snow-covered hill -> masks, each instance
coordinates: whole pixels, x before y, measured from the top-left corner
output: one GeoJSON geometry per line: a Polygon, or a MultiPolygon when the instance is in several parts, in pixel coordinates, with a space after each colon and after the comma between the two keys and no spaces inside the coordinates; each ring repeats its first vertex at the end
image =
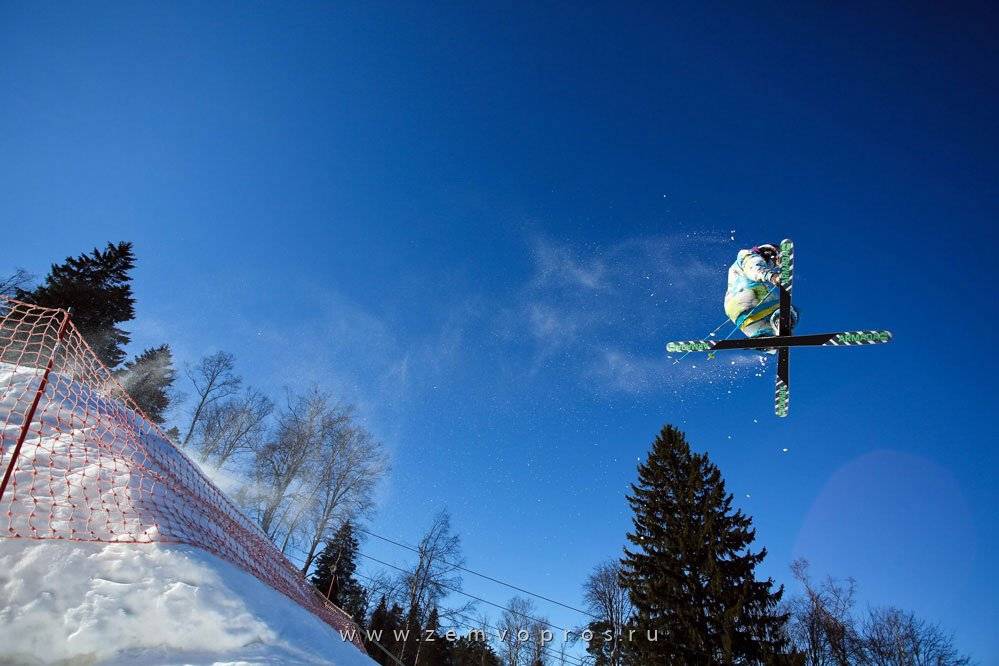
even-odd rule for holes
{"type": "Polygon", "coordinates": [[[0,664],[98,663],[103,664],[332,664],[339,666],[368,666],[375,663],[324,622],[283,595],[233,565],[192,546],[160,544],[106,544],[48,540],[0,539],[0,664]]]}
{"type": "Polygon", "coordinates": [[[70,663],[155,664],[269,663],[368,666],[374,663],[360,647],[343,639],[338,630],[353,630],[353,622],[342,612],[323,604],[314,589],[236,506],[140,412],[109,371],[102,366],[71,325],[60,345],[55,345],[52,323],[62,313],[15,304],[0,324],[0,476],[7,470],[47,365],[53,367],[0,502],[0,664],[70,663]]]}

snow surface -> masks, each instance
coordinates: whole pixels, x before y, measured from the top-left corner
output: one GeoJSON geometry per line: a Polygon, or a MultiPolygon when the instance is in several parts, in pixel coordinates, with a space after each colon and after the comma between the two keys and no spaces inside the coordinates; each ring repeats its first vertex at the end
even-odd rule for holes
{"type": "Polygon", "coordinates": [[[375,663],[320,619],[280,593],[234,565],[192,546],[163,544],[117,544],[0,538],[0,664],[47,664],[63,662],[113,664],[332,664],[338,666],[368,666],[375,663]]]}

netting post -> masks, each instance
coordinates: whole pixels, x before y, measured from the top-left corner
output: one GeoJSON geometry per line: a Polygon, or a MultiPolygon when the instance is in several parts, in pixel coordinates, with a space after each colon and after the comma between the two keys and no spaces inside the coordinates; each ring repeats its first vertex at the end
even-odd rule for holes
{"type": "Polygon", "coordinates": [[[0,501],[2,499],[18,459],[23,444],[29,431],[31,423],[47,385],[49,376],[54,366],[55,360],[70,320],[70,313],[67,309],[64,314],[58,330],[56,343],[54,345],[31,405],[25,416],[6,471],[0,486],[0,501]]]}

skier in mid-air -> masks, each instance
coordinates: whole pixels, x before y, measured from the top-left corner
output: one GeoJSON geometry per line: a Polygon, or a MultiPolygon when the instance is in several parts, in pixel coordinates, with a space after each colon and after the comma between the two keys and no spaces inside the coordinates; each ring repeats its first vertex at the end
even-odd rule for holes
{"type": "Polygon", "coordinates": [[[708,335],[708,339],[671,341],[666,344],[667,354],[681,353],[672,363],[679,363],[691,352],[707,352],[709,360],[717,351],[754,349],[777,356],[774,390],[774,413],[781,418],[789,414],[790,394],[790,352],[795,347],[839,347],[876,345],[892,342],[892,332],[885,330],[859,330],[801,335],[792,334],[799,315],[792,304],[795,256],[793,240],[785,238],[779,245],[766,244],[739,251],[728,273],[728,286],[724,304],[727,317],[746,335],[747,339],[731,339],[731,333],[723,339],[714,338],[719,326],[708,335]],[[781,330],[783,317],[783,327],[793,330],[781,330]]]}
{"type": "MultiPolygon", "coordinates": [[[[730,320],[748,337],[773,336],[779,334],[779,248],[773,244],[765,244],[748,249],[740,250],[735,261],[728,270],[728,286],[724,303],[725,311],[730,320]]],[[[797,323],[797,313],[792,306],[791,313],[791,329],[797,323]]]]}

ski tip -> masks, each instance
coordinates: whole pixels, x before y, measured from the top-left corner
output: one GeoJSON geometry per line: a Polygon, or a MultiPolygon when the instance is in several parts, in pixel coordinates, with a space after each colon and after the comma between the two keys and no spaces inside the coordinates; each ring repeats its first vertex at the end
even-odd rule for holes
{"type": "Polygon", "coordinates": [[[668,342],[666,346],[666,351],[670,353],[683,352],[692,352],[711,351],[714,346],[714,341],[700,340],[692,340],[688,341],[684,341],[668,342]]]}
{"type": "Polygon", "coordinates": [[[782,418],[788,416],[790,399],[790,391],[788,385],[778,377],[776,382],[775,399],[775,415],[782,418]]]}
{"type": "Polygon", "coordinates": [[[792,288],[794,257],[794,247],[793,242],[789,239],[785,239],[781,241],[780,248],[779,272],[780,284],[783,290],[790,292],[792,288]]]}

